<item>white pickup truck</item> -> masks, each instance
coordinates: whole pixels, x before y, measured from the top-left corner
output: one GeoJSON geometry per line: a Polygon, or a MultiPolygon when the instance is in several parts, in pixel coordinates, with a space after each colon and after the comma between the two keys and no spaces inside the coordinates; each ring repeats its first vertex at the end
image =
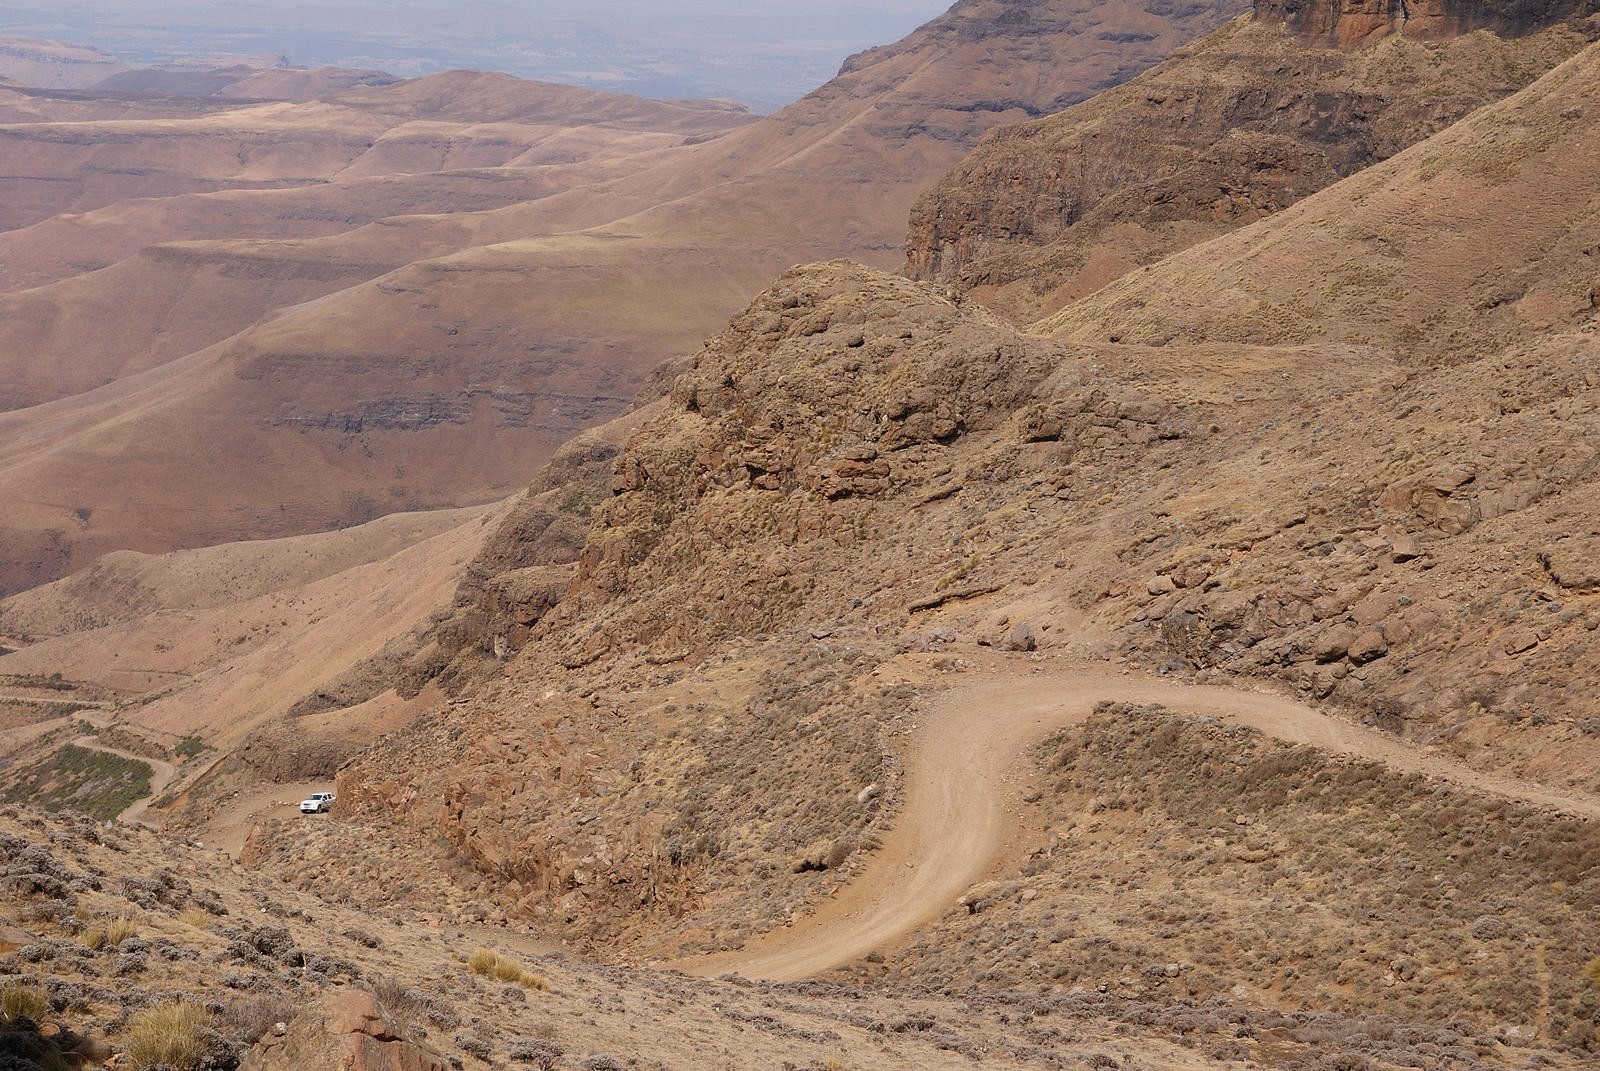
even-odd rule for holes
{"type": "Polygon", "coordinates": [[[333,792],[319,792],[312,794],[300,803],[299,808],[302,814],[324,813],[330,810],[336,798],[333,792]]]}

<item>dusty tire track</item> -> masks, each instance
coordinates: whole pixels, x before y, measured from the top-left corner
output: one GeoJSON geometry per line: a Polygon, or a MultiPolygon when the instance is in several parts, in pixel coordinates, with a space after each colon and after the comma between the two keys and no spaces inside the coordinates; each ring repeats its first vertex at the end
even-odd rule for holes
{"type": "Polygon", "coordinates": [[[1098,667],[1043,675],[992,677],[967,683],[943,695],[920,724],[908,757],[903,811],[864,871],[811,914],[788,928],[767,933],[739,952],[686,961],[677,966],[708,977],[732,971],[756,979],[791,980],[807,977],[856,959],[933,921],[994,866],[1007,832],[1006,810],[1019,805],[1027,750],[1051,732],[1085,721],[1100,700],[1163,705],[1178,713],[1201,714],[1252,727],[1281,740],[1312,745],[1339,754],[1379,762],[1398,772],[1417,773],[1527,804],[1589,818],[1600,817],[1600,798],[1481,772],[1275,694],[1114,674],[1098,667]]]}

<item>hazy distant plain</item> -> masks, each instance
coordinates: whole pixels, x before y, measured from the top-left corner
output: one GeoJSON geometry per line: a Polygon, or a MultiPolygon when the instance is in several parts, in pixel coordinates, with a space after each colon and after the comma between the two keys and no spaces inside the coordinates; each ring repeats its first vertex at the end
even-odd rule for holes
{"type": "Polygon", "coordinates": [[[779,107],[829,79],[846,56],[867,46],[893,41],[948,7],[950,0],[403,0],[348,0],[313,5],[300,0],[248,0],[226,4],[188,0],[77,0],[63,5],[34,0],[0,1],[0,33],[53,38],[94,46],[138,65],[283,55],[293,65],[335,65],[383,69],[404,77],[459,67],[493,70],[657,97],[712,97],[736,99],[763,111],[779,107]]]}

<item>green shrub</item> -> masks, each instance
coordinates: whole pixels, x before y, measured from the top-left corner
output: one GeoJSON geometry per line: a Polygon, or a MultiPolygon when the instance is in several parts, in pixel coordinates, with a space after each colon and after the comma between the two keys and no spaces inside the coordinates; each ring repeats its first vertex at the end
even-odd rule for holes
{"type": "Polygon", "coordinates": [[[136,801],[150,795],[153,772],[148,763],[97,750],[67,745],[51,756],[11,776],[4,796],[5,802],[26,802],[54,811],[71,809],[102,820],[114,819],[136,801]]]}

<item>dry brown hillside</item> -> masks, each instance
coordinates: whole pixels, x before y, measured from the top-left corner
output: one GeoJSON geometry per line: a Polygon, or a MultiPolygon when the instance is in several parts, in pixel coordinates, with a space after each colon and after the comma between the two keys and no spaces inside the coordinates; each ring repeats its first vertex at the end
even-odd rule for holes
{"type": "Polygon", "coordinates": [[[845,254],[893,264],[907,206],[928,179],[950,168],[989,127],[1043,113],[1129,76],[1232,13],[1227,3],[1181,9],[1060,1],[1042,6],[965,2],[895,47],[862,54],[816,94],[757,124],[713,105],[660,105],[461,73],[345,93],[321,101],[254,106],[182,120],[11,126],[0,133],[16,145],[14,222],[40,221],[0,235],[0,259],[10,286],[0,360],[14,412],[4,419],[12,453],[0,491],[25,506],[10,517],[2,585],[11,590],[74,570],[110,548],[154,550],[329,527],[393,510],[485,500],[510,492],[573,431],[621,411],[649,366],[691,348],[773,274],[798,261],[845,254]],[[196,479],[186,457],[196,451],[214,459],[217,477],[196,479]],[[143,176],[131,184],[116,177],[133,160],[143,176]],[[171,455],[150,442],[184,444],[171,455]]]}
{"type": "Polygon", "coordinates": [[[1543,331],[1580,331],[1592,323],[1597,271],[1592,238],[1596,211],[1588,177],[1577,162],[1596,151],[1600,137],[1592,118],[1597,102],[1594,73],[1599,62],[1592,48],[1508,101],[1490,107],[1402,155],[1250,229],[1184,253],[1114,284],[1039,326],[1060,337],[1165,344],[1194,341],[1257,343],[1337,342],[1371,347],[1374,354],[1413,367],[1485,357],[1543,331]]]}
{"type": "Polygon", "coordinates": [[[1226,1000],[1192,1005],[1095,993],[1044,994],[1012,989],[947,995],[925,986],[791,986],[703,980],[678,973],[580,962],[523,933],[402,913],[380,915],[311,897],[268,876],[238,872],[215,854],[132,827],[107,831],[86,820],[58,819],[0,810],[0,849],[9,895],[0,905],[0,953],[8,1011],[0,1016],[0,1044],[8,1054],[58,1066],[126,1065],[138,1025],[151,1009],[181,1000],[195,1006],[192,1033],[207,1067],[273,1071],[358,1064],[370,1068],[531,1067],[568,1071],[634,1067],[674,1071],[727,1067],[960,1071],[983,1065],[1049,1071],[1065,1067],[1201,1070],[1250,1062],[1262,1067],[1405,1066],[1427,1069],[1513,1067],[1532,1057],[1555,1069],[1581,1065],[1550,1048],[1508,1047],[1461,1030],[1421,1029],[1388,1019],[1321,1014],[1285,1017],[1226,1000]]]}
{"type": "MultiPolygon", "coordinates": [[[[122,556],[1,607],[0,716],[10,719],[0,791],[59,808],[76,798],[117,813],[145,766],[164,794],[146,815],[183,839],[0,815],[21,906],[0,929],[9,972],[71,980],[50,1011],[120,1040],[129,987],[237,989],[310,1007],[244,1066],[291,1066],[334,1017],[317,1000],[363,986],[402,1006],[370,1034],[441,1067],[818,1066],[1228,1067],[1342,1071],[1592,1065],[1600,1048],[1600,725],[1585,687],[1600,666],[1597,326],[1592,249],[1600,45],[1590,46],[1509,97],[1268,217],[1143,267],[1028,328],[958,289],[837,260],[788,269],[687,358],[660,367],[629,414],[571,439],[493,519],[435,528],[429,519],[274,545],[254,599],[229,599],[226,581],[258,556],[219,548],[155,560],[122,556]],[[82,684],[82,710],[42,709],[79,683],[50,673],[130,656],[187,682],[122,698],[82,684]],[[94,882],[161,851],[165,870],[118,886],[162,944],[79,954],[123,907],[94,882]],[[239,713],[196,763],[139,752],[233,706],[239,713]],[[480,942],[523,960],[493,987],[458,956],[480,942]],[[336,767],[334,811],[300,818],[296,797],[336,767]],[[95,617],[96,587],[146,601],[140,620],[95,617]],[[523,977],[541,941],[606,968],[538,960],[548,991],[523,977]],[[21,628],[80,630],[25,646],[21,628]]],[[[408,268],[379,287],[498,263],[525,266],[535,242],[519,240],[408,268]]],[[[303,310],[318,317],[425,295],[363,286],[303,310]]],[[[1496,56],[1572,45],[1531,36],[1445,45],[1496,56]]],[[[226,993],[211,1010],[224,1044],[250,1043],[226,993]]],[[[768,136],[752,124],[703,150],[720,155],[768,136]]],[[[638,217],[695,219],[709,193],[638,217]]]]}
{"type": "Polygon", "coordinates": [[[1302,33],[1273,6],[1262,4],[1254,15],[1237,21],[1127,84],[1050,118],[1000,130],[920,199],[912,213],[907,266],[914,276],[958,285],[1024,321],[1053,312],[1138,267],[1270,215],[1431,135],[1473,110],[1523,88],[1596,38],[1594,21],[1511,17],[1475,32],[1432,36],[1413,32],[1375,37],[1356,32],[1348,47],[1302,33]]]}
{"type": "MultiPolygon", "coordinates": [[[[294,781],[329,775],[346,756],[419,712],[416,688],[403,698],[394,693],[390,677],[415,649],[413,635],[451,600],[458,578],[504,511],[480,508],[392,516],[342,531],[152,556],[123,552],[109,555],[71,578],[24,593],[0,605],[0,634],[14,651],[0,660],[0,709],[19,727],[57,734],[30,746],[37,750],[76,736],[72,705],[80,705],[102,724],[154,745],[156,757],[170,759],[185,736],[205,742],[208,762],[244,748],[256,732],[295,715],[270,762],[256,755],[268,778],[294,781]],[[316,716],[342,707],[340,718],[316,716]]],[[[15,760],[24,741],[12,741],[4,751],[15,760]]],[[[186,766],[179,790],[192,781],[195,769],[186,766]]]]}
{"type": "MultiPolygon", "coordinates": [[[[1589,231],[1586,187],[1600,54],[1591,49],[1508,101],[1285,212],[1125,281],[1028,336],[968,300],[841,263],[792,271],[709,343],[613,459],[570,583],[499,603],[477,642],[492,654],[522,650],[467,702],[441,708],[340,771],[348,826],[262,829],[245,852],[250,865],[276,871],[302,859],[304,881],[391,908],[472,894],[491,918],[521,919],[591,947],[788,976],[833,967],[843,976],[1206,1000],[1225,994],[1287,1011],[1318,1007],[1466,1025],[1511,1045],[1539,1036],[1577,1053],[1595,1046],[1600,993],[1584,971],[1596,954],[1600,738],[1581,688],[1595,655],[1586,533],[1595,523],[1589,363],[1594,337],[1561,236],[1589,231]],[[1300,294],[1394,243],[1386,282],[1319,307],[1324,336],[1233,333],[1239,302],[1217,280],[1300,294]],[[472,868],[405,888],[363,889],[359,842],[371,835],[423,868],[438,854],[472,868]],[[1524,280],[1541,317],[1457,302],[1469,246],[1474,273],[1524,280]],[[937,843],[971,835],[977,860],[946,890],[937,843]],[[1365,238],[1376,221],[1412,221],[1425,198],[1432,225],[1365,238]],[[1139,336],[1169,294],[1182,330],[1139,336]],[[1403,344],[1407,321],[1438,345],[1403,344]],[[967,803],[931,811],[947,790],[967,803]]],[[[549,516],[520,512],[490,545],[543,539],[549,516]]],[[[567,470],[578,503],[594,468],[567,470]]],[[[517,590],[511,568],[484,592],[517,590]]]]}

